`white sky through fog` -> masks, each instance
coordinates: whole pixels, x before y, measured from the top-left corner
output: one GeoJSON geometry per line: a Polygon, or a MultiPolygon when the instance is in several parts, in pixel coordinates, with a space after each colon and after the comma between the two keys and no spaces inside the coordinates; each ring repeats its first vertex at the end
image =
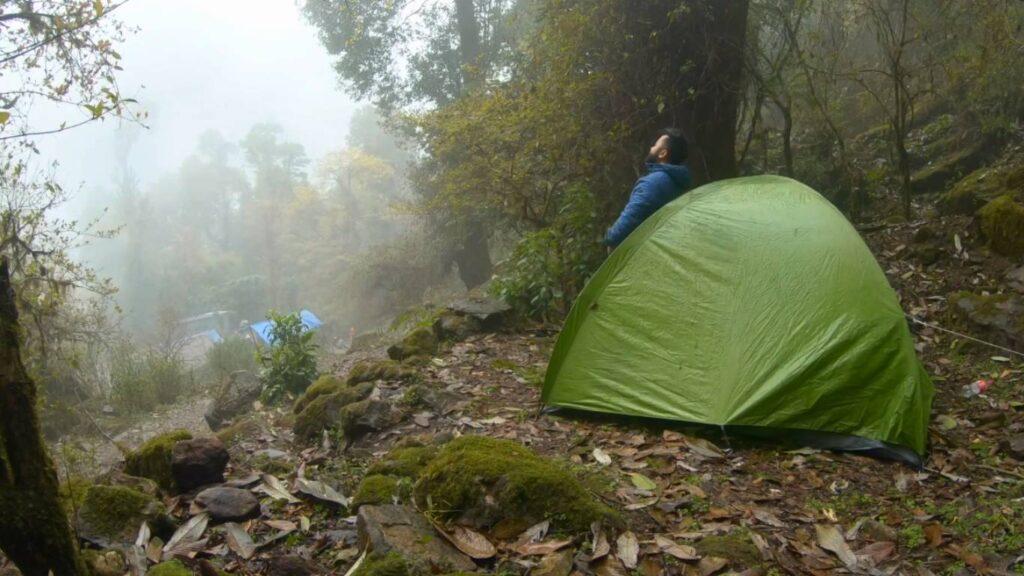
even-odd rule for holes
{"type": "MultiPolygon", "coordinates": [[[[343,146],[354,102],[340,90],[329,57],[317,38],[317,30],[305,21],[295,0],[132,0],[114,13],[127,25],[138,29],[119,48],[124,69],[118,78],[123,95],[137,98],[150,117],[130,153],[130,163],[144,188],[161,175],[177,168],[185,157],[194,150],[200,134],[207,129],[218,129],[228,141],[238,142],[255,122],[271,121],[282,125],[288,139],[303,144],[312,161],[343,146]]],[[[97,189],[110,188],[116,164],[115,137],[118,120],[109,120],[37,140],[45,160],[59,161],[58,179],[69,189],[82,188],[73,203],[83,209],[97,189]]]]}

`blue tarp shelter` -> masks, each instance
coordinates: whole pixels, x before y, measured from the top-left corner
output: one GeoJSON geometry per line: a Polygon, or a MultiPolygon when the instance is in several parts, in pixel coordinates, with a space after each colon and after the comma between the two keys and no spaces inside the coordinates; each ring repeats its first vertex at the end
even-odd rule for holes
{"type": "MultiPolygon", "coordinates": [[[[250,329],[259,339],[262,344],[271,345],[271,333],[272,323],[268,320],[250,325],[250,329]]],[[[302,309],[299,314],[302,323],[306,330],[315,330],[321,327],[323,323],[315,314],[308,310],[302,309]]]]}

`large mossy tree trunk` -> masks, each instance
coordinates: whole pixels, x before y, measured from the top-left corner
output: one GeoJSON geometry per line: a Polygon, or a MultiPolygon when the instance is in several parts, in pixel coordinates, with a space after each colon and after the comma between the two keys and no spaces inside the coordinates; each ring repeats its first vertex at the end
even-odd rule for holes
{"type": "Polygon", "coordinates": [[[58,496],[58,478],[41,437],[36,408],[36,390],[23,365],[20,356],[18,315],[6,257],[0,263],[0,548],[15,564],[25,576],[45,576],[51,572],[56,576],[83,576],[87,574],[78,554],[77,547],[58,496]]]}

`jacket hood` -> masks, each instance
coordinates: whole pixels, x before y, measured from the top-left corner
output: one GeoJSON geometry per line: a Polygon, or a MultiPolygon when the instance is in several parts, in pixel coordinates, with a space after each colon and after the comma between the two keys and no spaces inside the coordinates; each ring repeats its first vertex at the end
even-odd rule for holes
{"type": "Polygon", "coordinates": [[[647,167],[648,173],[663,172],[667,174],[677,186],[684,187],[688,186],[690,181],[690,175],[688,167],[683,165],[656,163],[647,163],[647,167]]]}

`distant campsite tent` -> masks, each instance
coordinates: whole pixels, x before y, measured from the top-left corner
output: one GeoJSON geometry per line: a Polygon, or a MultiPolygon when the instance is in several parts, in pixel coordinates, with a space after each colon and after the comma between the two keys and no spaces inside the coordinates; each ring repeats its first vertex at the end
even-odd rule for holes
{"type": "Polygon", "coordinates": [[[915,354],[913,343],[897,297],[861,237],[838,210],[811,188],[785,177],[763,176],[721,181],[701,187],[670,203],[645,222],[612,254],[580,294],[564,326],[548,368],[541,401],[546,405],[587,411],[708,424],[766,435],[790,435],[830,448],[867,451],[915,463],[924,452],[933,387],[915,354]]]}
{"type": "MultiPolygon", "coordinates": [[[[269,345],[272,343],[272,334],[271,336],[272,323],[268,320],[249,325],[249,329],[258,337],[260,344],[269,345]]],[[[313,312],[303,309],[299,314],[301,322],[306,330],[315,330],[322,326],[322,322],[313,312]]]]}

